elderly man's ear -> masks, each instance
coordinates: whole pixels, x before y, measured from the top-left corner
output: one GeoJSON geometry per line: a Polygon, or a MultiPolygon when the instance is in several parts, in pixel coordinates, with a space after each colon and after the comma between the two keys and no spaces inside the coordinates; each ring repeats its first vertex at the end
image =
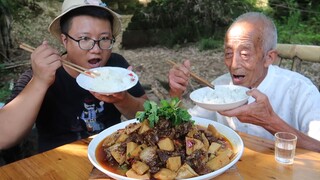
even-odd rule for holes
{"type": "Polygon", "coordinates": [[[278,54],[276,50],[271,50],[269,51],[268,51],[266,56],[265,59],[265,67],[267,67],[272,64],[277,60],[278,56],[278,54]]]}

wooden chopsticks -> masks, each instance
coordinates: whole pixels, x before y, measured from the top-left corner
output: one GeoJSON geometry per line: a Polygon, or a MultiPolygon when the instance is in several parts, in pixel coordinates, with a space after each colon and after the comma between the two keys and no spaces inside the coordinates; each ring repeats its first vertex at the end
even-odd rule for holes
{"type": "MultiPolygon", "coordinates": [[[[77,65],[65,60],[61,60],[63,64],[71,69],[72,69],[85,75],[89,76],[93,78],[100,75],[99,73],[91,71],[90,70],[77,65]]],[[[35,48],[27,44],[23,43],[22,42],[19,46],[20,48],[32,53],[35,49],[35,48]]]]}
{"type": "MultiPolygon", "coordinates": [[[[209,82],[206,80],[200,77],[194,73],[190,71],[190,75],[196,80],[201,83],[213,89],[214,89],[214,85],[209,82]]],[[[170,60],[167,60],[168,63],[172,65],[176,65],[176,63],[170,60]]]]}
{"type": "Polygon", "coordinates": [[[21,43],[19,46],[20,48],[25,50],[31,53],[35,50],[35,48],[31,46],[24,43],[21,43]]]}

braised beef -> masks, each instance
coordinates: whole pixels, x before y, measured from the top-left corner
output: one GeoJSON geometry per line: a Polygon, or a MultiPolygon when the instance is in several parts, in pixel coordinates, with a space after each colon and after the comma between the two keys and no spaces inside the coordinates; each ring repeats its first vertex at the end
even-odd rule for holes
{"type": "Polygon", "coordinates": [[[187,164],[189,164],[192,169],[199,174],[203,174],[202,173],[207,171],[208,170],[202,168],[205,168],[205,163],[207,160],[208,159],[207,154],[205,151],[201,150],[196,150],[189,156],[188,156],[186,160],[187,164]]]}
{"type": "Polygon", "coordinates": [[[126,142],[134,142],[138,144],[143,144],[144,142],[144,137],[140,134],[136,133],[138,132],[133,132],[133,134],[132,132],[128,138],[127,138],[126,142]]]}
{"type": "Polygon", "coordinates": [[[156,125],[156,129],[163,130],[165,130],[171,128],[172,126],[171,122],[163,118],[160,118],[157,124],[156,125]]]}
{"type": "Polygon", "coordinates": [[[153,146],[157,145],[157,144],[159,140],[159,138],[156,131],[152,129],[151,129],[147,131],[143,134],[144,138],[144,143],[148,146],[153,146]]]}
{"type": "Polygon", "coordinates": [[[205,135],[210,143],[215,142],[219,141],[218,140],[218,138],[213,136],[211,133],[212,132],[204,131],[205,135]]]}
{"type": "Polygon", "coordinates": [[[157,153],[160,160],[160,161],[165,162],[166,162],[169,157],[171,157],[171,153],[167,152],[169,151],[165,151],[158,149],[157,148],[157,153]]]}
{"type": "Polygon", "coordinates": [[[113,166],[118,165],[118,163],[113,157],[111,154],[110,150],[108,148],[104,148],[103,150],[105,153],[105,159],[103,159],[109,163],[113,166]]]}
{"type": "Polygon", "coordinates": [[[124,155],[126,152],[127,143],[123,142],[125,143],[121,143],[121,144],[118,148],[117,150],[119,153],[124,155]]]}
{"type": "Polygon", "coordinates": [[[203,131],[199,130],[198,132],[193,135],[193,138],[197,139],[201,141],[202,141],[202,135],[203,131]]]}
{"type": "Polygon", "coordinates": [[[155,156],[152,158],[147,162],[145,163],[151,167],[155,166],[157,163],[158,158],[159,157],[155,156]]]}
{"type": "Polygon", "coordinates": [[[158,172],[159,170],[160,172],[161,167],[159,167],[153,166],[152,168],[151,166],[149,170],[151,174],[154,174],[158,172]]]}
{"type": "Polygon", "coordinates": [[[175,137],[176,138],[178,139],[182,137],[184,138],[188,132],[189,132],[192,127],[193,124],[190,122],[186,122],[188,123],[184,123],[179,125],[175,127],[176,131],[175,129],[176,132],[175,137]]]}

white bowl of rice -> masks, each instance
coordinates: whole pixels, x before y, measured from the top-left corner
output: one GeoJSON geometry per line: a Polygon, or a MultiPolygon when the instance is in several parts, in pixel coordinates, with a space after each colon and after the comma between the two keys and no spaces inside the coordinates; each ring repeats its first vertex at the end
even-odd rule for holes
{"type": "Polygon", "coordinates": [[[79,74],[76,79],[78,85],[87,90],[90,91],[96,92],[102,94],[106,94],[106,95],[119,92],[125,91],[136,85],[138,81],[138,77],[134,72],[124,68],[118,67],[100,67],[91,69],[89,71],[98,72],[100,75],[93,78],[83,74],[79,74]]]}
{"type": "Polygon", "coordinates": [[[223,111],[233,109],[242,105],[246,104],[248,101],[249,96],[246,93],[249,89],[245,87],[241,86],[231,85],[216,85],[214,90],[208,87],[204,87],[196,90],[191,93],[190,97],[193,102],[199,106],[208,110],[215,111],[223,111]]]}

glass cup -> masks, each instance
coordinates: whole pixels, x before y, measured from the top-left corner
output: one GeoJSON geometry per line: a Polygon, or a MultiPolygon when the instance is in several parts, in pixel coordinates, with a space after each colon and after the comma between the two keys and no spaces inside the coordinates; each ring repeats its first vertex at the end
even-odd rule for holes
{"type": "Polygon", "coordinates": [[[277,132],[275,135],[275,160],[280,163],[283,164],[292,164],[294,160],[296,146],[297,140],[297,136],[291,133],[285,132],[277,132]]]}

